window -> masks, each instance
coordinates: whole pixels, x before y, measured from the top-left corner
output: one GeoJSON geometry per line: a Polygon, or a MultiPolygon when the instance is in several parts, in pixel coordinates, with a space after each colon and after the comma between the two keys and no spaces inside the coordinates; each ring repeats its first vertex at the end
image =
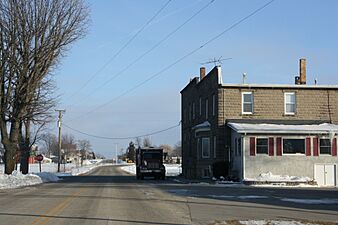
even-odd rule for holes
{"type": "Polygon", "coordinates": [[[215,95],[212,95],[212,115],[215,116],[216,112],[216,100],[215,95]]]}
{"type": "Polygon", "coordinates": [[[253,96],[252,92],[243,92],[242,95],[242,113],[245,114],[252,114],[253,112],[253,96]]]}
{"type": "Polygon", "coordinates": [[[199,101],[199,113],[201,117],[202,114],[202,100],[200,96],[199,101]]]}
{"type": "Polygon", "coordinates": [[[305,139],[283,139],[283,154],[305,154],[305,139]]]}
{"type": "Polygon", "coordinates": [[[284,94],[285,110],[285,114],[290,115],[294,115],[296,112],[296,96],[294,92],[290,93],[286,93],[284,94]]]}
{"type": "Polygon", "coordinates": [[[213,155],[215,159],[216,157],[216,153],[217,147],[216,136],[214,136],[213,139],[213,155]]]}
{"type": "Polygon", "coordinates": [[[257,138],[256,141],[256,153],[259,154],[268,154],[268,139],[266,138],[257,138]]]}
{"type": "Polygon", "coordinates": [[[192,109],[193,113],[192,111],[193,115],[192,116],[193,120],[195,119],[195,103],[194,101],[192,105],[192,109]]]}
{"type": "Polygon", "coordinates": [[[208,118],[208,99],[206,99],[205,104],[205,116],[207,120],[208,118]]]}
{"type": "Polygon", "coordinates": [[[210,138],[202,138],[202,158],[209,158],[210,156],[210,138]]]}
{"type": "Polygon", "coordinates": [[[331,155],[331,140],[329,139],[320,139],[320,154],[327,154],[331,155]]]}

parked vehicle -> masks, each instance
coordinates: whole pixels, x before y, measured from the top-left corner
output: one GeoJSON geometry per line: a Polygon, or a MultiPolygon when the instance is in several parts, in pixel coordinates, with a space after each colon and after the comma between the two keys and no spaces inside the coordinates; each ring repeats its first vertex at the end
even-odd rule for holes
{"type": "Polygon", "coordinates": [[[165,168],[163,164],[163,149],[155,148],[139,148],[137,149],[136,150],[136,178],[139,179],[144,179],[144,177],[153,177],[156,179],[160,179],[164,180],[165,178],[165,168]]]}

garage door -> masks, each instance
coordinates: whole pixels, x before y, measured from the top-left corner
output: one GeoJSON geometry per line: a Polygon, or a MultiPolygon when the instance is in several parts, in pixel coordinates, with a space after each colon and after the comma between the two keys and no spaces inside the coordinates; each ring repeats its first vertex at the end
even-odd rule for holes
{"type": "Polygon", "coordinates": [[[336,165],[328,164],[319,164],[315,165],[315,179],[320,186],[335,186],[336,184],[336,165]]]}

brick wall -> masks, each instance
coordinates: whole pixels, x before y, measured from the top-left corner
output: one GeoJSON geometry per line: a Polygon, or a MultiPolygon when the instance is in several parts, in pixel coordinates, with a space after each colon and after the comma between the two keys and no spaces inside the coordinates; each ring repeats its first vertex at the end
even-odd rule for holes
{"type": "Polygon", "coordinates": [[[322,89],[316,88],[312,89],[306,88],[262,88],[229,87],[228,87],[222,87],[221,96],[224,96],[224,100],[221,100],[219,105],[220,109],[219,112],[220,124],[227,119],[246,119],[283,120],[311,120],[332,121],[332,123],[338,124],[338,89],[322,89]],[[254,113],[251,115],[243,115],[242,112],[241,93],[251,91],[252,91],[254,98],[254,113]],[[295,115],[284,115],[284,92],[296,92],[296,111],[295,115]]]}

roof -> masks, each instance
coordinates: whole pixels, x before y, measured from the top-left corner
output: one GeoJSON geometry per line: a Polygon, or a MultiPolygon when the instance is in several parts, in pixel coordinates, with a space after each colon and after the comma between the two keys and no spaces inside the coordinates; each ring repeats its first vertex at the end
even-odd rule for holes
{"type": "Polygon", "coordinates": [[[211,126],[209,122],[208,121],[204,121],[204,122],[193,127],[191,128],[194,130],[196,131],[194,132],[204,131],[208,131],[210,130],[210,126],[211,126]]]}
{"type": "Polygon", "coordinates": [[[338,89],[338,85],[304,85],[286,84],[222,84],[222,87],[226,88],[226,87],[245,88],[270,88],[272,89],[277,88],[281,88],[300,89],[338,89]]]}
{"type": "Polygon", "coordinates": [[[238,133],[247,133],[268,134],[266,133],[273,134],[327,134],[338,133],[338,125],[327,123],[307,125],[297,125],[275,124],[271,124],[265,123],[257,124],[241,123],[237,123],[229,122],[228,125],[229,127],[238,133]]]}

